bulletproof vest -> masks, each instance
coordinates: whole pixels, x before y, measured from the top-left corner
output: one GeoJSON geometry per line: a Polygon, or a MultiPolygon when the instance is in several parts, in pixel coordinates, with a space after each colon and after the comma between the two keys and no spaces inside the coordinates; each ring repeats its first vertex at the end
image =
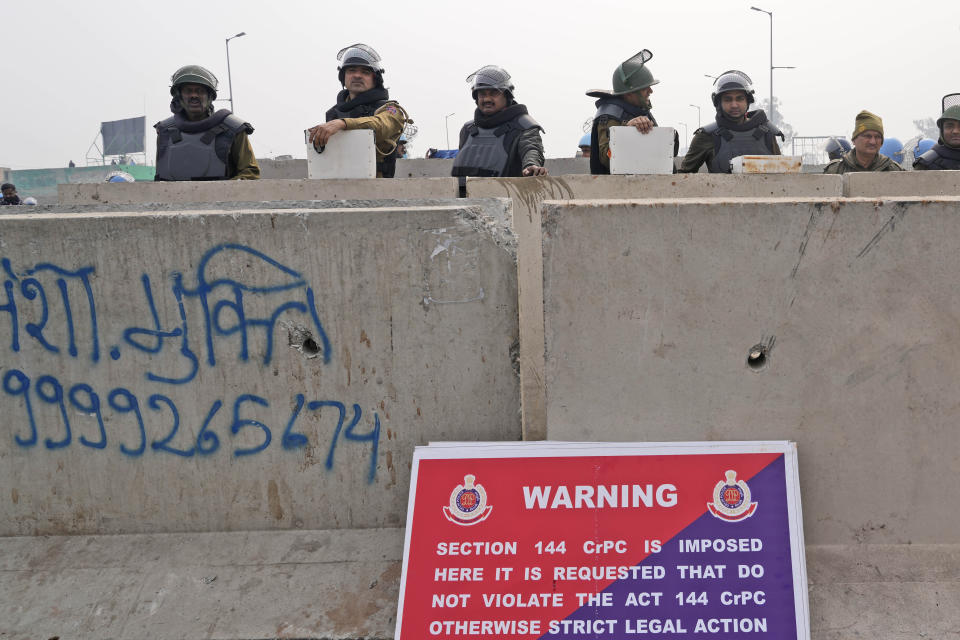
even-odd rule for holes
{"type": "Polygon", "coordinates": [[[640,115],[645,115],[657,126],[654,116],[646,108],[632,106],[617,98],[608,97],[600,99],[595,103],[598,108],[593,120],[591,132],[591,152],[590,161],[591,175],[602,175],[609,174],[609,168],[603,165],[600,159],[598,127],[600,119],[607,117],[619,123],[627,121],[640,115]]]}
{"type": "Polygon", "coordinates": [[[203,180],[220,180],[227,179],[229,153],[234,139],[241,130],[251,134],[254,128],[233,113],[219,119],[216,114],[203,123],[192,123],[173,116],[154,125],[158,133],[156,179],[163,181],[203,180]],[[184,131],[188,127],[196,130],[184,131]]]}
{"type": "Polygon", "coordinates": [[[516,142],[519,134],[528,129],[540,127],[530,115],[523,114],[495,128],[482,128],[473,123],[469,124],[466,139],[455,159],[451,175],[456,177],[460,176],[481,177],[515,177],[519,175],[516,165],[520,164],[516,156],[516,142]]]}
{"type": "MultiPolygon", "coordinates": [[[[336,104],[326,112],[326,121],[329,122],[335,119],[357,118],[373,116],[378,108],[384,105],[388,100],[388,95],[386,91],[381,89],[374,89],[377,93],[387,97],[356,105],[347,110],[341,109],[341,101],[336,104]]],[[[376,161],[376,170],[383,178],[393,178],[395,174],[397,153],[395,148],[392,153],[381,161],[376,161]]],[[[347,95],[346,89],[338,95],[338,100],[347,95]]]]}
{"type": "Polygon", "coordinates": [[[920,165],[927,168],[937,170],[960,170],[960,150],[951,148],[938,143],[916,159],[914,165],[920,165]]]}
{"type": "Polygon", "coordinates": [[[731,173],[730,163],[733,158],[745,155],[774,155],[774,137],[782,134],[777,128],[768,122],[762,122],[758,121],[751,127],[749,118],[744,124],[749,128],[743,131],[736,131],[720,126],[716,121],[703,127],[703,131],[714,136],[714,157],[708,165],[709,173],[731,173]]]}

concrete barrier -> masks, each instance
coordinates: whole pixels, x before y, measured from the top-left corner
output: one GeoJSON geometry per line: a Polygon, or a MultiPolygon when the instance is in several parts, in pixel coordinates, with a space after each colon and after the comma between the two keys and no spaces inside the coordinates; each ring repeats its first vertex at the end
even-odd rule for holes
{"type": "Polygon", "coordinates": [[[58,184],[58,200],[61,205],[211,202],[290,201],[349,199],[367,200],[372,199],[453,198],[458,196],[458,184],[454,178],[428,178],[409,180],[396,179],[344,180],[268,180],[80,184],[58,184]]]}
{"type": "Polygon", "coordinates": [[[798,442],[805,531],[812,582],[811,611],[822,638],[903,638],[923,628],[938,637],[960,627],[960,610],[950,605],[960,591],[960,511],[953,508],[960,474],[956,382],[960,377],[960,300],[953,294],[960,265],[960,198],[887,200],[845,199],[644,202],[585,201],[544,203],[544,273],[547,433],[551,439],[664,441],[788,439],[798,442]]]}
{"type": "MultiPolygon", "coordinates": [[[[453,164],[453,159],[399,158],[396,167],[396,178],[432,178],[450,177],[453,164]]],[[[307,167],[305,159],[290,159],[286,160],[258,159],[262,179],[307,179],[307,167]]],[[[590,174],[588,158],[546,158],[545,165],[551,175],[590,174]]]]}
{"type": "Polygon", "coordinates": [[[519,303],[521,342],[521,383],[524,439],[544,439],[546,435],[546,412],[544,403],[542,261],[540,204],[547,199],[610,198],[677,198],[715,196],[732,197],[818,196],[825,197],[842,195],[841,176],[772,174],[768,175],[720,175],[704,173],[696,174],[617,176],[576,176],[540,178],[494,179],[468,179],[467,194],[471,197],[507,197],[513,201],[513,222],[519,245],[519,303]]]}
{"type": "Polygon", "coordinates": [[[520,437],[518,380],[514,368],[517,328],[516,269],[508,238],[478,205],[457,205],[342,210],[282,209],[156,212],[147,207],[121,212],[0,216],[4,293],[0,295],[0,346],[4,351],[0,399],[5,417],[0,447],[0,482],[6,489],[0,508],[0,535],[390,527],[403,523],[412,447],[430,440],[514,440],[520,437]]]}
{"type": "Polygon", "coordinates": [[[371,529],[365,530],[252,532],[91,536],[0,537],[0,636],[14,640],[61,638],[168,640],[215,638],[225,640],[280,638],[306,638],[383,640],[393,638],[403,547],[403,529],[371,529]]]}
{"type": "Polygon", "coordinates": [[[844,174],[844,195],[851,197],[888,197],[911,196],[953,196],[960,195],[960,171],[909,171],[905,172],[860,172],[844,174]]]}
{"type": "Polygon", "coordinates": [[[298,158],[286,157],[282,159],[256,159],[261,170],[260,179],[306,179],[308,175],[307,162],[305,158],[298,158]]]}
{"type": "Polygon", "coordinates": [[[955,491],[946,477],[960,478],[960,431],[944,428],[956,418],[955,381],[960,378],[960,301],[952,294],[960,264],[960,197],[933,201],[801,200],[546,203],[544,226],[544,281],[548,436],[554,439],[615,440],[726,440],[791,439],[799,442],[807,543],[960,543],[960,511],[943,511],[955,491]],[[753,348],[763,351],[762,358],[747,362],[753,348]]]}

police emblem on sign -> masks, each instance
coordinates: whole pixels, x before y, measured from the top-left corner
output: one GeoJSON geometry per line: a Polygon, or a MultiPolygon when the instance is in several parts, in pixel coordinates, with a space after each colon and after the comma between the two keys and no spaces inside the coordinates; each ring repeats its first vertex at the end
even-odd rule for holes
{"type": "Polygon", "coordinates": [[[729,470],[725,472],[726,480],[718,482],[715,486],[713,492],[713,503],[707,503],[708,510],[717,518],[727,521],[737,521],[745,519],[753,515],[759,503],[751,502],[751,494],[748,485],[742,480],[737,480],[735,471],[729,470]]]}
{"type": "Polygon", "coordinates": [[[486,519],[492,511],[492,506],[487,506],[487,495],[483,486],[475,483],[475,475],[465,475],[463,484],[457,486],[452,492],[450,496],[449,506],[444,506],[443,511],[446,518],[456,524],[464,526],[474,525],[486,519]]]}

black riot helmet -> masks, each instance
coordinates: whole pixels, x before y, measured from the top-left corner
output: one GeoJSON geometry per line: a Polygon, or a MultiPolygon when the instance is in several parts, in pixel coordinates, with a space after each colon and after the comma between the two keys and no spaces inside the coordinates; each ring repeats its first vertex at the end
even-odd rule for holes
{"type": "Polygon", "coordinates": [[[513,93],[515,86],[512,82],[510,74],[504,68],[494,65],[487,65],[470,74],[465,81],[471,84],[472,98],[476,101],[478,91],[482,89],[495,89],[505,93],[509,101],[513,102],[513,93]]]}
{"type": "Polygon", "coordinates": [[[365,67],[372,70],[375,74],[377,87],[383,87],[383,74],[385,70],[382,65],[382,61],[378,53],[371,47],[361,43],[357,43],[344,48],[339,51],[337,55],[338,65],[338,78],[341,84],[344,85],[345,75],[345,68],[353,66],[365,67]]]}
{"type": "Polygon", "coordinates": [[[737,90],[744,91],[747,97],[747,105],[754,103],[754,91],[750,77],[746,74],[738,70],[729,70],[724,72],[715,80],[714,89],[711,95],[712,102],[716,108],[720,109],[720,95],[725,92],[737,90]]]}

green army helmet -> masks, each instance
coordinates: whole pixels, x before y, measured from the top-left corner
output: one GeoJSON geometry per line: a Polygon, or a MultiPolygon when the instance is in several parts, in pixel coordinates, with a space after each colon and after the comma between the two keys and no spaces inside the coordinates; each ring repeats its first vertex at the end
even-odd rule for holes
{"type": "Polygon", "coordinates": [[[188,83],[198,84],[207,87],[211,94],[211,101],[216,99],[217,95],[217,91],[218,81],[215,75],[207,69],[198,65],[186,65],[177,70],[171,77],[171,83],[170,92],[173,97],[179,97],[179,86],[188,83]]]}
{"type": "Polygon", "coordinates": [[[624,95],[645,89],[659,82],[645,64],[652,58],[652,53],[648,49],[644,49],[620,64],[613,74],[613,95],[624,95]]]}
{"type": "Polygon", "coordinates": [[[960,93],[954,93],[943,96],[942,101],[942,106],[943,112],[941,116],[936,122],[938,128],[942,130],[944,120],[949,119],[960,121],[960,93]]]}

